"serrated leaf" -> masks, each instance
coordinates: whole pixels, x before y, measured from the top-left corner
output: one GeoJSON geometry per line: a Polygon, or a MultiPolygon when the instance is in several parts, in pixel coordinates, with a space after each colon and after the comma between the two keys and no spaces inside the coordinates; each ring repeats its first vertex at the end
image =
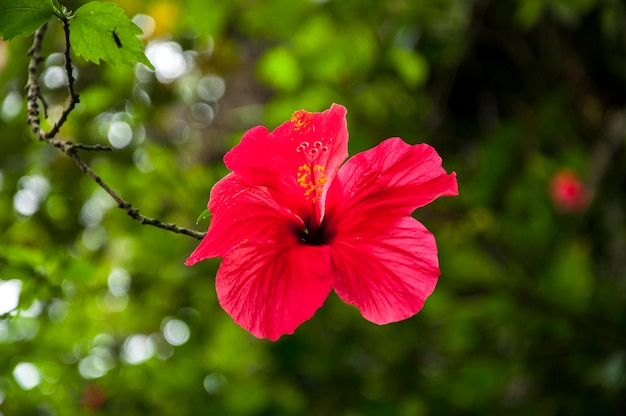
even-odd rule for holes
{"type": "Polygon", "coordinates": [[[6,40],[10,40],[16,36],[27,36],[33,33],[50,19],[55,11],[51,0],[0,0],[0,35],[6,40]]]}
{"type": "Polygon", "coordinates": [[[75,53],[87,60],[99,64],[101,59],[115,66],[119,63],[130,65],[140,62],[153,69],[154,68],[143,52],[143,42],[136,36],[142,33],[141,29],[131,21],[115,3],[94,1],[86,4],[77,9],[70,23],[70,40],[75,53]]]}

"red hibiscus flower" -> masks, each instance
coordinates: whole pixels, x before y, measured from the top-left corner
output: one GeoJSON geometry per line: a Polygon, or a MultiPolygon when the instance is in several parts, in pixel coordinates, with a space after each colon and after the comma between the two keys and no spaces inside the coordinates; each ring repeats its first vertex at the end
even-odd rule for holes
{"type": "Polygon", "coordinates": [[[446,173],[435,150],[426,144],[412,146],[397,138],[390,138],[372,149],[353,156],[346,163],[348,134],[344,106],[334,105],[322,113],[296,112],[291,119],[271,132],[261,125],[246,132],[241,142],[225,155],[225,164],[232,172],[213,186],[208,205],[213,217],[207,234],[184,264],[191,265],[206,258],[223,257],[216,279],[217,296],[221,305],[238,324],[256,336],[275,340],[284,334],[290,334],[319,308],[333,289],[342,300],[357,307],[365,318],[377,324],[384,324],[409,318],[418,312],[434,289],[440,272],[434,236],[420,223],[410,216],[411,212],[441,196],[458,195],[456,175],[446,173]]]}

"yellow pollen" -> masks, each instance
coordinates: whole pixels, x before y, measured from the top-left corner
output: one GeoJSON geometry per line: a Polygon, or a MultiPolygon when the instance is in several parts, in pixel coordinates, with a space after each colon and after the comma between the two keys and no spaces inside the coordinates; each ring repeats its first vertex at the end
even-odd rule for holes
{"type": "Polygon", "coordinates": [[[304,195],[307,200],[311,200],[313,204],[316,203],[323,190],[324,185],[328,180],[324,172],[325,168],[319,165],[314,165],[312,170],[309,165],[303,165],[299,167],[297,175],[297,181],[304,189],[304,195]]]}
{"type": "Polygon", "coordinates": [[[293,131],[300,131],[304,133],[308,132],[311,128],[311,124],[314,118],[313,114],[308,112],[304,110],[300,110],[295,112],[292,116],[291,120],[290,120],[293,125],[293,131]]]}

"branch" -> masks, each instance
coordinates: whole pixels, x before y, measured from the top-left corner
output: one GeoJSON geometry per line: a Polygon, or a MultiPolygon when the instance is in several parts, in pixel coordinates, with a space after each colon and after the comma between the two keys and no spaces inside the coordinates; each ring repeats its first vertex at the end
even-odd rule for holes
{"type": "Polygon", "coordinates": [[[27,102],[28,116],[27,121],[33,133],[39,138],[41,138],[41,132],[37,99],[41,96],[37,78],[37,68],[39,64],[43,59],[40,53],[43,37],[45,34],[47,28],[47,24],[45,24],[35,32],[33,44],[28,53],[31,58],[28,68],[27,95],[27,102]]]}
{"type": "Polygon", "coordinates": [[[98,144],[93,145],[89,145],[81,143],[76,143],[69,141],[65,141],[59,140],[51,139],[47,141],[55,147],[63,149],[60,146],[68,145],[77,150],[98,151],[111,151],[114,149],[111,147],[98,144]]]}
{"type": "Polygon", "coordinates": [[[28,106],[28,123],[32,131],[39,139],[61,150],[73,160],[82,172],[88,176],[114,199],[118,207],[122,209],[132,218],[142,224],[154,226],[158,228],[193,237],[200,240],[204,237],[205,233],[180,227],[173,223],[164,223],[156,219],[145,216],[124,199],[100,178],[78,154],[78,150],[97,151],[113,151],[111,147],[97,144],[90,145],[55,139],[55,137],[71,112],[79,102],[79,97],[75,92],[74,86],[75,80],[72,73],[72,66],[70,54],[69,21],[62,18],[66,44],[65,53],[65,68],[68,79],[68,91],[70,100],[53,127],[47,132],[41,129],[38,104],[37,100],[42,97],[38,82],[37,69],[39,64],[43,59],[40,53],[43,39],[47,26],[43,26],[35,32],[33,44],[28,53],[31,58],[28,68],[27,96],[28,106]]]}
{"type": "Polygon", "coordinates": [[[163,223],[156,219],[144,216],[129,203],[124,200],[103,181],[79,156],[75,145],[64,141],[60,148],[64,152],[71,157],[81,170],[84,173],[91,178],[105,191],[114,199],[118,207],[126,211],[129,216],[143,224],[150,225],[177,233],[187,235],[200,240],[204,237],[204,233],[183,228],[171,223],[163,223]]]}
{"type": "Polygon", "coordinates": [[[67,119],[68,115],[73,111],[75,105],[79,103],[79,96],[75,93],[74,86],[75,78],[74,80],[70,52],[70,42],[69,21],[67,18],[63,18],[63,26],[65,37],[65,49],[64,53],[65,59],[65,68],[68,79],[68,90],[70,101],[61,114],[59,118],[50,131],[45,135],[45,139],[50,139],[54,137],[67,119]]]}
{"type": "Polygon", "coordinates": [[[20,308],[16,307],[11,310],[0,315],[0,321],[2,321],[12,317],[14,312],[18,311],[18,309],[20,308]]]}

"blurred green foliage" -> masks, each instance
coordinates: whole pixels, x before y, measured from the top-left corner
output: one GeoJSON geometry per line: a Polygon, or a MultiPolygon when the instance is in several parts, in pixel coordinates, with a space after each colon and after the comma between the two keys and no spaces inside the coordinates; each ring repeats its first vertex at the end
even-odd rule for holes
{"type": "MultiPolygon", "coordinates": [[[[626,198],[626,9],[618,0],[421,1],[316,1],[120,0],[116,3],[146,31],[146,54],[158,71],[95,65],[76,59],[77,88],[82,100],[61,131],[62,138],[90,144],[111,144],[119,149],[112,153],[80,153],[105,181],[146,215],[204,231],[209,221],[193,224],[206,205],[211,186],[227,172],[220,159],[250,127],[260,124],[273,128],[300,108],[318,112],[337,102],[347,106],[351,154],[369,148],[390,136],[432,144],[442,156],[445,169],[458,173],[460,197],[440,200],[414,214],[437,236],[442,274],[437,288],[420,314],[403,322],[380,327],[363,320],[356,310],[332,296],[309,322],[276,343],[256,339],[234,324],[217,303],[213,283],[219,261],[206,261],[188,269],[182,263],[197,241],[134,222],[60,151],[34,140],[26,124],[25,93],[28,39],[18,38],[0,44],[0,280],[21,286],[18,309],[5,311],[0,321],[0,412],[5,415],[200,415],[338,414],[345,415],[507,414],[548,415],[622,414],[626,412],[626,240],[625,214],[626,198]],[[559,211],[550,198],[550,178],[564,167],[583,177],[592,199],[585,209],[570,214],[559,211]]],[[[52,22],[46,35],[41,80],[52,120],[66,100],[62,64],[63,38],[59,26],[52,22]]],[[[66,1],[73,10],[85,2],[66,1]]]]}

